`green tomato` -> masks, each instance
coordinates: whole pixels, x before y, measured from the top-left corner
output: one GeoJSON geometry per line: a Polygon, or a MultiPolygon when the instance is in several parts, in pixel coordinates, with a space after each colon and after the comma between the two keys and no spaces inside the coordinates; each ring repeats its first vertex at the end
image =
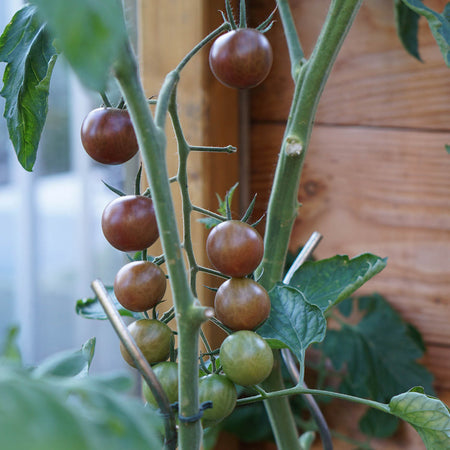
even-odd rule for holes
{"type": "Polygon", "coordinates": [[[214,374],[210,374],[199,379],[199,402],[213,401],[213,407],[208,409],[204,410],[202,420],[204,427],[215,425],[226,417],[231,414],[235,407],[237,398],[237,392],[234,383],[224,375],[214,374]]]}
{"type": "MultiPolygon", "coordinates": [[[[165,393],[168,398],[170,404],[178,401],[178,363],[166,361],[157,364],[152,368],[165,393]]],[[[142,386],[142,390],[144,397],[149,404],[157,408],[158,406],[156,401],[147,383],[143,382],[142,386]]]]}
{"type": "Polygon", "coordinates": [[[266,341],[255,332],[247,330],[242,330],[229,335],[222,343],[220,350],[220,360],[224,372],[230,380],[239,385],[246,386],[259,384],[267,378],[271,372],[274,363],[272,351],[266,341]]]}
{"type": "MultiPolygon", "coordinates": [[[[173,334],[170,328],[162,322],[155,319],[141,319],[131,323],[128,327],[130,333],[149,364],[165,361],[169,357],[171,345],[173,338],[173,334]]],[[[122,356],[127,363],[133,367],[135,367],[134,362],[122,343],[120,343],[120,349],[122,356]]]]}

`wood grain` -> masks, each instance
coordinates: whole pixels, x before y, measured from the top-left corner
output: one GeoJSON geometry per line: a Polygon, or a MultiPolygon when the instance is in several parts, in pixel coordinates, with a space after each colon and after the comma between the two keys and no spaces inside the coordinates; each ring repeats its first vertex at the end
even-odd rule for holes
{"type": "MultiPolygon", "coordinates": [[[[317,258],[324,258],[339,254],[347,254],[353,257],[367,251],[389,259],[387,268],[362,288],[358,293],[379,292],[386,296],[403,317],[412,323],[423,333],[425,341],[430,345],[441,345],[443,355],[448,351],[446,360],[429,358],[426,362],[435,373],[438,385],[448,387],[448,361],[450,354],[450,199],[450,160],[442,145],[450,139],[450,133],[409,131],[355,127],[318,126],[314,130],[299,193],[299,199],[302,205],[292,233],[291,248],[292,252],[303,244],[314,230],[321,232],[324,238],[316,253],[317,258]]],[[[276,124],[254,125],[252,145],[252,193],[258,193],[258,214],[262,214],[265,209],[283,126],[276,124]]]]}
{"type": "MultiPolygon", "coordinates": [[[[396,34],[392,0],[366,0],[362,7],[338,57],[323,94],[318,110],[317,123],[333,124],[401,127],[442,130],[448,129],[450,121],[450,81],[444,61],[425,20],[420,20],[420,52],[425,63],[418,62],[404,50],[396,34]]],[[[267,80],[259,87],[253,90],[251,98],[252,108],[251,114],[254,121],[285,121],[288,113],[293,87],[290,73],[288,52],[282,34],[282,24],[278,21],[268,35],[274,49],[274,63],[272,71],[267,80]]],[[[326,0],[307,1],[297,0],[290,3],[306,56],[310,55],[330,2],[326,0]]],[[[251,16],[256,22],[266,15],[271,6],[270,2],[257,2],[251,16]]],[[[446,0],[427,1],[427,6],[442,12],[446,0]]]]}

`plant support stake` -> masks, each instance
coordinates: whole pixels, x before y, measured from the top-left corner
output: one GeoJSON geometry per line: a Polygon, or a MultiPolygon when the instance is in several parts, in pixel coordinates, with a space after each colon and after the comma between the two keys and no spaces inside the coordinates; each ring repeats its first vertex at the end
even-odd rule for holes
{"type": "MultiPolygon", "coordinates": [[[[319,431],[322,441],[324,450],[332,450],[333,448],[331,434],[325,419],[317,403],[311,394],[302,394],[315,421],[319,429],[319,431]]],[[[289,284],[294,274],[305,261],[310,257],[322,238],[321,234],[316,231],[314,231],[296,258],[283,279],[284,284],[289,284]]],[[[286,366],[293,381],[298,384],[299,382],[299,372],[294,358],[292,352],[288,349],[281,349],[281,355],[286,366]]],[[[303,383],[306,388],[307,386],[303,383]]]]}
{"type": "Polygon", "coordinates": [[[117,310],[104,285],[100,280],[97,279],[92,282],[91,286],[98,298],[109,320],[122,343],[132,358],[136,366],[156,399],[164,418],[166,434],[166,443],[165,448],[172,450],[176,448],[176,444],[177,440],[175,424],[175,418],[167,397],[153,371],[131,335],[117,310]]]}

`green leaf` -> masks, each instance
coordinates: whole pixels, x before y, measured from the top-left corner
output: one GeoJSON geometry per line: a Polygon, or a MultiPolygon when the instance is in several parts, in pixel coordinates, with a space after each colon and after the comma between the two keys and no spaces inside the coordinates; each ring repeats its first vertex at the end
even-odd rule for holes
{"type": "Polygon", "coordinates": [[[221,429],[238,437],[240,441],[247,442],[258,442],[272,440],[273,437],[270,425],[265,408],[261,401],[257,403],[240,406],[234,410],[230,416],[229,416],[219,425],[221,429]]]}
{"type": "Polygon", "coordinates": [[[386,259],[367,253],[351,259],[347,256],[338,255],[331,258],[315,262],[307,261],[295,272],[289,284],[296,287],[305,295],[309,302],[319,307],[322,311],[326,311],[330,308],[348,297],[361,286],[371,278],[382,270],[386,265],[386,259]]]}
{"type": "Polygon", "coordinates": [[[27,5],[16,13],[13,18],[0,37],[0,61],[7,63],[3,79],[3,87],[0,93],[5,99],[5,106],[4,117],[6,118],[9,135],[20,163],[26,170],[31,171],[35,162],[38,145],[48,111],[48,99],[50,79],[56,59],[56,52],[46,27],[39,18],[35,7],[27,5]]]}
{"type": "Polygon", "coordinates": [[[139,449],[163,449],[160,436],[161,420],[157,414],[134,399],[120,395],[105,384],[89,377],[77,378],[65,378],[51,377],[35,378],[25,371],[14,370],[7,366],[0,366],[0,449],[22,449],[45,450],[51,449],[82,450],[105,448],[112,450],[121,450],[126,448],[139,449]]]}
{"type": "Polygon", "coordinates": [[[450,154],[450,145],[446,144],[445,146],[446,150],[447,153],[450,154]]]}
{"type": "MultiPolygon", "coordinates": [[[[284,343],[295,354],[300,364],[300,366],[303,370],[305,352],[308,346],[315,342],[319,342],[323,340],[326,332],[326,321],[322,312],[317,306],[308,303],[303,293],[294,287],[278,284],[269,293],[271,301],[271,309],[269,317],[263,325],[257,329],[258,334],[270,341],[273,340],[284,343]]],[[[300,377],[300,382],[303,380],[302,373],[300,377]]]]}
{"type": "MultiPolygon", "coordinates": [[[[103,320],[107,320],[108,318],[97,296],[93,298],[87,298],[78,300],[75,307],[76,313],[81,316],[88,319],[103,320]]],[[[119,303],[114,294],[113,287],[109,286],[106,288],[114,304],[120,315],[124,316],[133,317],[137,319],[142,318],[142,315],[139,313],[133,312],[126,309],[119,303]]]]}
{"type": "Polygon", "coordinates": [[[442,14],[438,13],[426,6],[419,0],[402,0],[404,4],[416,13],[426,18],[431,31],[437,43],[444,58],[446,65],[450,67],[450,2],[447,3],[442,14]]]}
{"type": "Polygon", "coordinates": [[[430,372],[423,366],[416,362],[423,354],[423,348],[418,342],[416,337],[412,335],[409,327],[382,296],[375,294],[371,296],[362,297],[358,300],[359,310],[358,314],[363,316],[357,325],[343,324],[341,330],[329,330],[322,346],[325,355],[329,357],[337,370],[345,370],[342,381],[341,390],[350,394],[383,402],[388,401],[392,396],[405,391],[416,385],[423,385],[428,393],[433,393],[432,382],[433,378],[430,372]]]}
{"type": "Polygon", "coordinates": [[[419,53],[418,38],[418,22],[420,18],[419,14],[412,10],[401,0],[395,0],[395,14],[397,33],[400,39],[400,40],[407,52],[420,61],[422,61],[419,53]]]}
{"type": "Polygon", "coordinates": [[[423,394],[420,390],[412,389],[414,390],[398,395],[391,399],[389,406],[391,413],[408,422],[416,429],[428,449],[433,450],[445,450],[450,448],[450,416],[449,409],[439,399],[423,394]]]}
{"type": "Polygon", "coordinates": [[[367,435],[374,438],[387,438],[393,435],[397,429],[398,425],[398,418],[379,410],[371,408],[367,410],[359,422],[359,427],[362,432],[367,435]]]}
{"type": "Polygon", "coordinates": [[[0,356],[10,361],[21,363],[22,360],[20,350],[17,341],[19,333],[19,329],[17,326],[13,326],[8,330],[7,334],[0,356]]]}
{"type": "Polygon", "coordinates": [[[127,42],[126,28],[120,0],[104,0],[100,1],[84,0],[78,0],[74,2],[65,0],[33,0],[52,31],[57,40],[58,44],[67,59],[81,80],[86,86],[99,92],[105,91],[112,66],[118,59],[119,54],[123,51],[127,42]]]}
{"type": "Polygon", "coordinates": [[[307,431],[302,434],[299,438],[299,442],[302,450],[310,450],[311,447],[316,437],[316,433],[312,431],[307,431]]]}
{"type": "Polygon", "coordinates": [[[68,377],[83,376],[87,375],[94,353],[96,339],[92,338],[85,343],[80,350],[75,352],[71,351],[62,352],[51,356],[45,360],[42,364],[33,370],[33,375],[37,378],[50,375],[61,377],[68,377]]]}

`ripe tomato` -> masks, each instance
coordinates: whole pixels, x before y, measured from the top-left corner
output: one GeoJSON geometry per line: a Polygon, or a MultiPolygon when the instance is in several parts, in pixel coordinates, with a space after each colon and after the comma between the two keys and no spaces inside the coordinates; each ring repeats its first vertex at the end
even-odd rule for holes
{"type": "MultiPolygon", "coordinates": [[[[131,323],[128,327],[130,333],[149,364],[165,361],[169,357],[171,345],[173,338],[173,334],[170,328],[162,322],[155,319],[141,319],[131,323]]],[[[127,363],[133,367],[135,367],[134,362],[121,342],[120,344],[120,349],[122,356],[127,363]]]]}
{"type": "MultiPolygon", "coordinates": [[[[174,362],[162,362],[157,364],[152,368],[165,393],[168,397],[169,403],[175,403],[178,399],[178,365],[174,362]]],[[[144,397],[149,404],[158,407],[156,400],[147,384],[143,381],[142,388],[144,397]]]]}
{"type": "Polygon", "coordinates": [[[220,360],[225,374],[230,380],[239,385],[246,386],[259,384],[267,378],[271,372],[274,363],[272,351],[264,339],[254,332],[246,330],[242,330],[229,335],[222,343],[220,350],[220,360]]]}
{"type": "Polygon", "coordinates": [[[220,223],[212,229],[207,239],[206,246],[206,251],[212,265],[218,270],[224,274],[233,277],[243,277],[253,272],[262,260],[264,249],[263,241],[259,233],[252,227],[248,224],[237,220],[231,220],[220,223]]]}
{"type": "Polygon", "coordinates": [[[82,143],[86,151],[92,158],[100,163],[114,165],[124,163],[133,157],[139,149],[135,133],[128,111],[114,108],[98,108],[88,113],[83,122],[81,128],[81,137],[82,143]]]}
{"type": "Polygon", "coordinates": [[[146,311],[154,307],[157,303],[161,301],[166,289],[166,278],[164,273],[158,265],[148,261],[136,261],[127,264],[120,269],[117,274],[114,281],[114,292],[119,303],[127,309],[131,311],[140,312],[146,311]]]}
{"type": "Polygon", "coordinates": [[[102,228],[104,236],[112,246],[120,250],[127,252],[137,251],[145,249],[150,246],[158,239],[159,235],[153,203],[151,199],[145,196],[129,195],[117,197],[105,207],[102,217],[102,228]]]}
{"type": "Polygon", "coordinates": [[[269,317],[271,303],[269,296],[266,290],[256,282],[248,278],[231,278],[223,283],[216,292],[214,305],[216,317],[225,325],[232,330],[252,330],[269,317]]]}
{"type": "Polygon", "coordinates": [[[272,65],[273,57],[271,46],[266,37],[256,29],[243,28],[230,31],[218,37],[213,44],[210,50],[209,57],[210,68],[215,76],[220,82],[229,87],[242,89],[254,87],[261,83],[265,79],[269,73],[272,65]]]}
{"type": "Polygon", "coordinates": [[[214,407],[204,410],[202,420],[204,427],[215,425],[229,415],[234,409],[236,404],[237,396],[236,388],[232,381],[223,375],[215,374],[210,374],[199,379],[199,399],[200,403],[207,401],[212,401],[214,407]]]}

